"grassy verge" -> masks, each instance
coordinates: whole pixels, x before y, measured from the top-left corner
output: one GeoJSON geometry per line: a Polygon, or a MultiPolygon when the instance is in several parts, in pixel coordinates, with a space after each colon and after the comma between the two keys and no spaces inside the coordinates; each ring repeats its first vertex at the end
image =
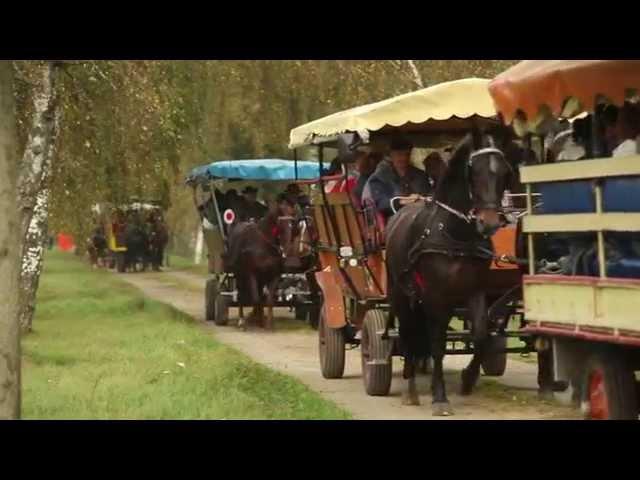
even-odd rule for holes
{"type": "Polygon", "coordinates": [[[294,379],[257,364],[245,356],[205,335],[188,317],[162,304],[147,300],[115,276],[102,271],[93,271],[73,256],[53,251],[47,256],[39,293],[37,314],[34,323],[35,331],[23,340],[23,418],[70,419],[310,419],[349,418],[348,414],[316,394],[294,379]]]}
{"type": "Polygon", "coordinates": [[[169,264],[171,269],[193,273],[205,276],[208,274],[208,269],[206,257],[205,255],[202,262],[199,266],[194,263],[192,258],[188,258],[176,255],[170,254],[169,257],[169,264]]]}

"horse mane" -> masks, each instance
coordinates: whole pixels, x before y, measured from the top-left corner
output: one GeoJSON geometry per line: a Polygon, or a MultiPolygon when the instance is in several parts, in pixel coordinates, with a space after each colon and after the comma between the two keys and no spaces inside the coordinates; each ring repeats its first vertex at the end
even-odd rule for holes
{"type": "Polygon", "coordinates": [[[451,157],[447,163],[447,167],[442,177],[436,186],[435,197],[439,200],[445,200],[454,192],[454,188],[463,179],[464,166],[468,159],[473,147],[473,137],[469,132],[456,146],[451,157]]]}

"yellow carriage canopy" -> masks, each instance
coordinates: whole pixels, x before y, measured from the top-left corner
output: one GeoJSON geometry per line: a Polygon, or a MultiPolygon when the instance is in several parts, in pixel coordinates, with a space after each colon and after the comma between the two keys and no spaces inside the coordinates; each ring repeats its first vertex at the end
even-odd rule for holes
{"type": "Polygon", "coordinates": [[[478,78],[469,78],[442,83],[388,99],[338,112],[300,126],[291,130],[289,146],[292,149],[315,143],[320,143],[325,139],[344,133],[356,133],[367,143],[371,132],[381,133],[401,131],[407,133],[417,132],[446,133],[462,132],[469,129],[472,120],[494,119],[497,114],[488,89],[489,80],[478,78]]]}
{"type": "Polygon", "coordinates": [[[531,60],[520,62],[497,76],[489,85],[489,91],[495,102],[496,108],[501,114],[507,124],[511,123],[520,110],[529,122],[547,113],[559,118],[565,112],[568,117],[584,111],[593,111],[597,97],[602,96],[616,105],[621,105],[630,94],[640,90],[640,61],[636,60],[531,60]],[[566,111],[568,99],[578,100],[570,111],[566,111]]]}

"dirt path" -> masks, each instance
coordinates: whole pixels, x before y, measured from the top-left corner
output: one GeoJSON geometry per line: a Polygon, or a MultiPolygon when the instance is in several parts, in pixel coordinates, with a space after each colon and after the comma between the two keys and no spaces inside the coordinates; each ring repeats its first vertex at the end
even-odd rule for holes
{"type": "MultiPolygon", "coordinates": [[[[401,364],[400,358],[394,358],[394,376],[390,395],[386,397],[370,397],[365,394],[362,382],[359,350],[348,351],[344,379],[326,380],[319,373],[317,335],[310,329],[281,330],[271,334],[261,331],[241,332],[235,326],[219,327],[203,320],[203,305],[204,277],[186,272],[168,271],[154,274],[125,274],[121,278],[137,287],[148,297],[171,305],[200,321],[206,331],[222,342],[238,349],[256,361],[297,378],[312,389],[352,413],[356,419],[433,419],[430,410],[429,377],[419,376],[418,383],[422,405],[415,407],[401,405],[401,389],[405,387],[400,374],[401,364]]],[[[498,379],[481,378],[477,389],[471,397],[463,397],[457,394],[459,387],[459,372],[468,361],[468,356],[452,356],[445,359],[445,372],[450,402],[456,414],[448,419],[559,419],[576,418],[578,414],[574,409],[558,404],[539,401],[536,396],[536,370],[535,365],[509,359],[506,375],[498,379]]],[[[279,309],[277,317],[291,316],[285,309],[279,309]]],[[[238,314],[233,308],[231,314],[232,319],[238,314]]]]}

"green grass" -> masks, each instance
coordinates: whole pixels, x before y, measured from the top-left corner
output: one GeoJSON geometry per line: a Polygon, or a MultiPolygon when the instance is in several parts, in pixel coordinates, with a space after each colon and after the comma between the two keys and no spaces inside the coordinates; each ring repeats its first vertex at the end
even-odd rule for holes
{"type": "Polygon", "coordinates": [[[208,335],[188,317],[162,304],[144,299],[139,293],[113,275],[103,271],[93,271],[73,256],[58,252],[47,254],[39,292],[34,331],[23,340],[23,417],[34,419],[348,419],[349,414],[322,398],[294,379],[257,364],[242,354],[216,341],[208,335]]]}
{"type": "Polygon", "coordinates": [[[206,255],[203,255],[203,262],[199,265],[195,264],[192,258],[188,258],[181,256],[170,254],[169,257],[169,264],[171,269],[193,273],[202,275],[206,276],[208,273],[208,267],[207,262],[206,255]]]}

